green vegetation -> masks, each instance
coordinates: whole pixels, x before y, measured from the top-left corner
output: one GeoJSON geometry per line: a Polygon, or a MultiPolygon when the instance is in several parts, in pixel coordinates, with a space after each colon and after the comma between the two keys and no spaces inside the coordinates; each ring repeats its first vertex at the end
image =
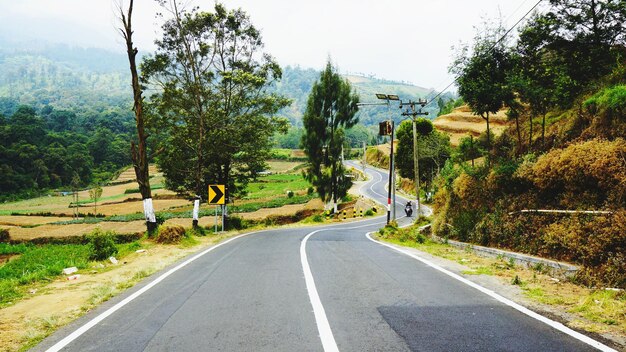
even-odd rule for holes
{"type": "Polygon", "coordinates": [[[84,125],[80,124],[77,116],[71,112],[48,109],[38,114],[32,107],[20,106],[11,116],[3,117],[0,113],[0,172],[3,176],[0,180],[0,200],[8,200],[36,195],[46,189],[61,188],[69,190],[74,187],[107,180],[120,168],[131,163],[128,153],[128,131],[132,128],[120,121],[120,125],[111,125],[116,119],[107,120],[106,115],[94,121],[83,121],[84,125]],[[72,186],[74,177],[78,180],[78,185],[72,186]]]}
{"type": "Polygon", "coordinates": [[[19,257],[10,261],[5,264],[0,266],[0,305],[3,305],[23,295],[23,286],[37,282],[49,280],[61,274],[62,270],[65,268],[74,266],[80,269],[84,269],[88,267],[90,252],[88,246],[82,245],[61,245],[27,246],[25,248],[21,245],[14,246],[12,245],[2,244],[2,251],[10,253],[20,253],[19,257]]]}
{"type": "Polygon", "coordinates": [[[442,237],[513,250],[576,263],[582,266],[576,278],[579,282],[592,286],[626,287],[626,261],[623,254],[626,250],[626,142],[623,138],[626,134],[626,99],[624,58],[626,54],[626,37],[617,35],[622,32],[626,13],[615,8],[619,2],[610,1],[582,2],[559,0],[550,2],[548,10],[534,16],[522,29],[514,47],[508,47],[506,39],[494,45],[502,30],[498,28],[481,32],[475,41],[472,57],[460,56],[452,70],[460,80],[460,93],[476,113],[492,113],[504,106],[509,108],[508,116],[516,123],[491,143],[483,143],[489,137],[485,134],[476,140],[463,140],[453,159],[447,162],[436,182],[434,232],[442,237]],[[537,214],[518,212],[529,209],[588,210],[612,211],[605,214],[537,214]],[[486,155],[485,163],[468,165],[480,152],[486,155]],[[594,20],[595,25],[587,31],[581,25],[594,20]]]}
{"type": "Polygon", "coordinates": [[[251,182],[248,186],[247,191],[248,195],[242,199],[258,199],[278,196],[287,194],[287,191],[292,191],[294,192],[305,191],[311,184],[303,178],[301,174],[277,174],[258,178],[255,182],[251,182]]]}
{"type": "Polygon", "coordinates": [[[89,243],[88,245],[90,253],[89,258],[91,260],[103,260],[117,254],[118,250],[116,244],[115,245],[114,233],[110,232],[104,232],[99,229],[97,229],[87,236],[89,243]]]}
{"type": "Polygon", "coordinates": [[[174,17],[163,22],[163,38],[156,41],[157,49],[155,54],[144,58],[141,65],[142,83],[148,89],[155,88],[146,109],[150,111],[152,123],[148,126],[158,138],[155,147],[160,150],[156,160],[165,177],[166,188],[182,193],[200,195],[206,199],[209,184],[226,184],[226,198],[234,197],[265,168],[272,144],[271,138],[276,131],[286,131],[288,121],[274,116],[280,109],[289,105],[289,100],[268,90],[272,83],[281,78],[281,69],[271,56],[264,52],[260,33],[251,22],[249,16],[241,9],[229,10],[217,2],[213,12],[202,12],[196,7],[187,11],[160,3],[174,17]]]}
{"type": "Polygon", "coordinates": [[[456,108],[461,106],[465,103],[463,99],[461,98],[456,99],[450,98],[447,101],[443,98],[438,98],[437,102],[439,109],[437,116],[445,115],[450,113],[456,108]]]}
{"type": "MultiPolygon", "coordinates": [[[[416,121],[419,173],[420,181],[426,188],[431,186],[434,177],[443,166],[446,160],[450,157],[451,151],[449,137],[444,133],[435,130],[430,120],[420,118],[416,121]]],[[[400,176],[415,181],[413,142],[413,134],[412,121],[406,120],[401,123],[397,130],[396,136],[398,143],[394,157],[397,169],[400,176]]]]}
{"type": "Polygon", "coordinates": [[[338,200],[345,195],[352,184],[351,180],[345,176],[345,168],[340,159],[345,139],[344,130],[353,127],[359,121],[357,116],[359,97],[353,90],[349,82],[341,77],[329,60],[325,69],[320,75],[319,80],[315,82],[311,90],[303,118],[303,123],[305,131],[302,140],[302,146],[308,160],[308,167],[305,173],[305,177],[315,188],[321,199],[326,202],[334,202],[336,212],[338,200]]]}
{"type": "MultiPolygon", "coordinates": [[[[124,191],[124,194],[129,194],[138,193],[140,192],[139,188],[129,188],[124,191]]],[[[151,185],[151,190],[157,190],[166,188],[163,186],[165,185],[159,184],[155,185],[151,185]]],[[[115,197],[124,197],[120,195],[115,197]]],[[[107,198],[103,198],[100,200],[104,200],[107,198]]]]}

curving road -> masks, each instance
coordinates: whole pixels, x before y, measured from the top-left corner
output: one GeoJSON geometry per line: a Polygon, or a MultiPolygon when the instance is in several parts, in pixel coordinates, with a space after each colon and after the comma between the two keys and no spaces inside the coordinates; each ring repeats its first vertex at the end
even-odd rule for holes
{"type": "MultiPolygon", "coordinates": [[[[611,350],[603,345],[538,316],[499,297],[419,258],[415,258],[372,240],[365,234],[384,225],[384,216],[358,222],[294,229],[267,230],[237,237],[188,258],[163,271],[54,334],[35,347],[35,351],[372,351],[584,351],[598,349],[611,350]]],[[[361,190],[364,195],[384,203],[387,197],[385,187],[387,175],[384,171],[367,167],[370,180],[361,190]]],[[[398,196],[397,215],[404,215],[402,208],[405,200],[398,196]]],[[[411,219],[399,218],[399,223],[407,224],[411,219]]]]}

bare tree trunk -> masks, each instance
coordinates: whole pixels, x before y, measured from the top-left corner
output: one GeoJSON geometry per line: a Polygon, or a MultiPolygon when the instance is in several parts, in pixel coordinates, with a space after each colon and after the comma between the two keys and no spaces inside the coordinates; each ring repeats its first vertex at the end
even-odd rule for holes
{"type": "Polygon", "coordinates": [[[130,0],[128,11],[126,16],[120,4],[119,10],[122,23],[124,28],[120,30],[125,40],[130,67],[134,102],[134,110],[137,130],[138,144],[131,142],[131,154],[136,177],[139,188],[143,201],[144,212],[146,220],[147,229],[150,233],[155,230],[157,226],[152,200],[150,183],[149,178],[149,167],[147,155],[145,124],[144,120],[142,90],[139,82],[136,61],[137,48],[133,48],[132,33],[132,20],[133,0],[130,0]]]}
{"type": "Polygon", "coordinates": [[[515,118],[516,125],[516,129],[518,140],[518,151],[517,155],[520,155],[522,152],[522,140],[519,121],[519,116],[516,115],[515,118]]]}
{"type": "Polygon", "coordinates": [[[532,151],[533,132],[533,118],[532,113],[529,118],[530,123],[529,132],[529,152],[532,151]]]}
{"type": "Polygon", "coordinates": [[[545,117],[546,113],[543,113],[542,116],[542,137],[541,135],[542,141],[542,150],[545,150],[545,127],[546,119],[545,117]]]}
{"type": "Polygon", "coordinates": [[[487,128],[486,132],[487,134],[487,152],[486,159],[487,167],[489,167],[490,163],[491,144],[490,133],[490,129],[489,112],[487,112],[486,115],[486,117],[482,117],[486,120],[487,128]]]}

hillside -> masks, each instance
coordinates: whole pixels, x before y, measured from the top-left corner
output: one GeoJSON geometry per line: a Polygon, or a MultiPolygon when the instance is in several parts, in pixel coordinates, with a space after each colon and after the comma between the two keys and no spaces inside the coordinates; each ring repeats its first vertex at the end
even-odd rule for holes
{"type": "Polygon", "coordinates": [[[131,94],[126,65],[122,53],[115,53],[100,49],[90,49],[76,48],[60,45],[41,47],[36,46],[32,49],[23,49],[0,42],[0,114],[11,115],[19,104],[28,105],[38,108],[49,106],[58,109],[65,109],[83,113],[87,111],[100,111],[120,106],[130,106],[131,94]]]}
{"type": "MultiPolygon", "coordinates": [[[[434,127],[439,131],[444,132],[450,136],[450,141],[452,146],[457,146],[461,138],[471,135],[477,137],[482,133],[486,131],[486,122],[483,118],[472,113],[471,109],[466,104],[455,109],[449,114],[438,116],[433,122],[434,127]]],[[[506,110],[502,109],[496,114],[490,116],[490,130],[496,137],[501,135],[507,127],[507,121],[506,110]]]]}
{"type": "MultiPolygon", "coordinates": [[[[29,105],[39,109],[49,106],[58,109],[70,110],[80,115],[88,111],[102,111],[114,107],[130,108],[132,95],[130,89],[129,76],[125,53],[121,50],[117,52],[100,49],[71,47],[63,45],[48,45],[37,43],[30,45],[1,41],[0,46],[0,114],[7,116],[12,115],[20,104],[29,105]]],[[[281,81],[277,82],[272,89],[293,100],[292,105],[281,110],[279,114],[288,118],[293,126],[300,126],[310,89],[319,75],[319,71],[308,68],[285,66],[281,81]]],[[[361,97],[361,102],[376,102],[375,93],[397,94],[404,99],[414,99],[426,97],[432,90],[404,83],[353,75],[346,76],[361,97]]],[[[366,125],[374,125],[381,121],[390,117],[386,106],[370,106],[360,110],[360,121],[366,125]]],[[[426,108],[435,117],[438,110],[436,103],[426,108]]],[[[447,94],[443,98],[447,98],[451,95],[447,94]]]]}

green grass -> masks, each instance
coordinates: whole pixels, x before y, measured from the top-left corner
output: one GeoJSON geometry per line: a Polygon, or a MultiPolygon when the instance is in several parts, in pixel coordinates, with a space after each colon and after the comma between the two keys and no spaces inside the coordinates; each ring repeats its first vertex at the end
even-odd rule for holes
{"type": "Polygon", "coordinates": [[[0,267],[0,306],[23,295],[23,286],[29,284],[46,280],[51,280],[52,278],[61,274],[64,268],[75,266],[80,269],[88,268],[89,258],[89,247],[86,245],[58,245],[28,246],[24,249],[18,245],[13,248],[3,247],[3,251],[21,251],[21,255],[17,258],[1,266],[0,267]]]}
{"type": "MultiPolygon", "coordinates": [[[[124,191],[124,194],[129,194],[138,193],[140,192],[139,188],[129,188],[124,191]]],[[[151,185],[151,190],[158,190],[166,188],[163,186],[165,185],[159,184],[155,185],[151,185]]]]}
{"type": "MultiPolygon", "coordinates": [[[[105,201],[114,200],[119,199],[125,197],[125,194],[120,194],[111,196],[105,197],[103,197],[98,199],[98,204],[100,204],[105,201]]],[[[93,203],[93,199],[87,199],[85,200],[81,200],[77,202],[73,203],[74,204],[80,204],[78,205],[93,203]]]]}
{"type": "Polygon", "coordinates": [[[0,243],[0,255],[15,254],[22,254],[32,247],[32,245],[22,243],[18,244],[0,243]]]}
{"type": "Polygon", "coordinates": [[[623,324],[626,319],[626,292],[622,291],[618,292],[610,290],[596,290],[590,295],[581,300],[578,305],[570,310],[570,312],[578,313],[589,320],[609,325],[614,325],[623,324]]]}
{"type": "Polygon", "coordinates": [[[301,191],[306,191],[309,186],[310,188],[310,183],[303,178],[301,174],[275,174],[277,175],[272,175],[261,177],[255,182],[251,182],[248,186],[248,195],[243,199],[256,199],[273,197],[277,196],[286,195],[287,190],[290,190],[294,192],[301,191]]]}
{"type": "MultiPolygon", "coordinates": [[[[494,275],[494,271],[492,267],[482,266],[469,270],[462,271],[463,274],[472,275],[494,275]]],[[[463,264],[463,262],[460,263],[463,264]]]]}

